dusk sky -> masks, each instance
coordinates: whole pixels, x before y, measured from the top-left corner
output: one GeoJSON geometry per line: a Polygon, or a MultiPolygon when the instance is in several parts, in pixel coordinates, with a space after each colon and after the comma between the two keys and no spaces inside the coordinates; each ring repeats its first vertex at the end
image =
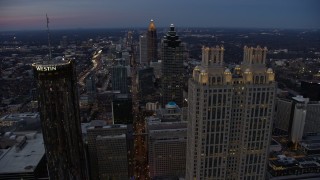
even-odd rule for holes
{"type": "Polygon", "coordinates": [[[252,28],[320,28],[320,0],[217,0],[96,0],[92,1],[88,0],[56,0],[52,1],[46,0],[0,0],[0,30],[46,29],[46,23],[45,16],[47,12],[50,19],[50,29],[88,28],[147,27],[149,23],[150,19],[154,19],[157,27],[168,27],[172,22],[178,27],[229,27],[252,28]]]}

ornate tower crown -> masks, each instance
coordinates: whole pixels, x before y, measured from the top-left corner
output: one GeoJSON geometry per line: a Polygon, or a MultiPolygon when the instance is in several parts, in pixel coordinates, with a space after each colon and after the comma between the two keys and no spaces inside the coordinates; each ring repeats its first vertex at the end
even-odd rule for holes
{"type": "Polygon", "coordinates": [[[148,31],[155,31],[156,29],[156,27],[154,23],[153,19],[151,19],[150,22],[148,29],[148,31]]]}
{"type": "Polygon", "coordinates": [[[210,47],[212,48],[206,47],[202,47],[202,66],[221,66],[223,65],[224,47],[222,46],[218,46],[214,47],[210,47]]]}
{"type": "Polygon", "coordinates": [[[243,59],[243,63],[247,65],[252,65],[256,64],[265,65],[266,56],[267,52],[267,48],[266,47],[262,48],[259,46],[256,47],[256,48],[244,46],[244,52],[243,59]]]}

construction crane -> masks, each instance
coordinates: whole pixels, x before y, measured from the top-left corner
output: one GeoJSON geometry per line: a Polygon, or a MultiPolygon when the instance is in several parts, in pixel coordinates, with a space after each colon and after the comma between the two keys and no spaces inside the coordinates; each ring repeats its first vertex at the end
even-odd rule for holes
{"type": "Polygon", "coordinates": [[[131,57],[130,61],[131,65],[132,90],[132,110],[133,118],[134,140],[134,179],[143,180],[148,180],[150,179],[149,175],[148,156],[147,135],[145,130],[146,126],[145,122],[145,118],[148,114],[149,113],[144,110],[140,109],[139,100],[140,102],[136,78],[137,78],[137,65],[135,57],[135,49],[133,43],[131,45],[131,51],[130,53],[131,57]]]}

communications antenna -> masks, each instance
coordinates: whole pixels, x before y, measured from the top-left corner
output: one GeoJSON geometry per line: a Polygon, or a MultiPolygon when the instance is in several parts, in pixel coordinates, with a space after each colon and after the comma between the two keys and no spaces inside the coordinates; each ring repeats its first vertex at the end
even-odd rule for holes
{"type": "Polygon", "coordinates": [[[51,51],[50,37],[49,24],[49,19],[46,13],[47,27],[47,31],[48,41],[49,55],[49,60],[51,61],[52,54],[51,51]]]}

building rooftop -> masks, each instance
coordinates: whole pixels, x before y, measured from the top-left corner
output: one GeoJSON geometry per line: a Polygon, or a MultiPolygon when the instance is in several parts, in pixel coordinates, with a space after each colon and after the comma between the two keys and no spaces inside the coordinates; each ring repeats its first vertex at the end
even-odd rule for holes
{"type": "Polygon", "coordinates": [[[39,113],[16,113],[12,114],[6,115],[0,118],[0,120],[9,121],[15,121],[19,119],[28,118],[37,118],[39,117],[39,113]]]}
{"type": "Polygon", "coordinates": [[[101,128],[105,129],[109,129],[122,128],[127,128],[127,125],[121,124],[113,124],[115,125],[111,125],[99,126],[91,126],[87,128],[87,130],[96,129],[101,129],[101,128]]]}
{"type": "Polygon", "coordinates": [[[22,149],[18,150],[17,145],[17,144],[7,150],[2,150],[3,153],[1,154],[0,159],[0,174],[3,173],[9,173],[28,172],[32,172],[34,169],[38,164],[45,154],[45,151],[43,142],[43,138],[42,134],[36,134],[35,136],[27,138],[26,143],[22,149]]]}
{"type": "Polygon", "coordinates": [[[114,135],[102,136],[98,135],[100,136],[97,136],[96,140],[111,139],[121,139],[126,138],[126,134],[122,134],[120,135],[114,135]]]}
{"type": "Polygon", "coordinates": [[[307,102],[310,100],[307,98],[302,97],[304,96],[298,95],[295,97],[293,97],[291,98],[297,101],[302,103],[303,102],[307,102]]]}

